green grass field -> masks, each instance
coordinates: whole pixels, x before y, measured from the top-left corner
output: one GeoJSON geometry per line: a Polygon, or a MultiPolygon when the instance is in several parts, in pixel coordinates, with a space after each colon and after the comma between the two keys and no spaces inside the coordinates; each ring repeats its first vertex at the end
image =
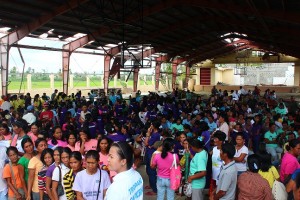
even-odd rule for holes
{"type": "MultiPolygon", "coordinates": [[[[50,88],[50,80],[48,81],[42,81],[36,82],[32,81],[32,89],[35,89],[50,88]]],[[[21,81],[11,81],[9,85],[8,86],[8,90],[18,90],[20,87],[21,81]]],[[[98,80],[95,80],[91,79],[90,83],[90,87],[103,87],[103,85],[102,81],[98,80]]],[[[86,87],[86,81],[81,81],[83,80],[77,81],[75,79],[73,83],[74,87],[74,88],[81,87],[86,87]]],[[[59,89],[63,87],[63,85],[62,81],[55,81],[54,86],[59,89]]],[[[22,90],[27,89],[27,81],[24,81],[21,88],[22,90]]],[[[132,87],[133,85],[133,80],[128,80],[127,85],[128,87],[132,87]]],[[[109,83],[109,87],[114,87],[114,81],[110,81],[109,83]]],[[[117,87],[122,87],[121,82],[119,81],[117,81],[117,87]]],[[[147,81],[147,85],[151,85],[152,83],[151,81],[147,81]]],[[[144,85],[144,81],[141,81],[140,84],[144,85]]]]}

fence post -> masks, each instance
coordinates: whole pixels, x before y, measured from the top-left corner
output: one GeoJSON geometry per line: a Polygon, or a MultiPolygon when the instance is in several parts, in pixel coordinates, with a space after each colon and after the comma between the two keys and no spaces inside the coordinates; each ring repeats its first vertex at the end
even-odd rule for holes
{"type": "Polygon", "coordinates": [[[116,74],[114,77],[114,88],[118,88],[117,87],[118,76],[116,74]]]}
{"type": "Polygon", "coordinates": [[[69,76],[70,80],[70,86],[68,87],[73,88],[74,86],[74,75],[71,75],[69,76]]]}
{"type": "Polygon", "coordinates": [[[31,74],[27,74],[27,90],[30,91],[31,91],[32,87],[31,76],[31,74]]]}
{"type": "Polygon", "coordinates": [[[144,85],[147,85],[147,76],[145,74],[144,79],[144,85]]]}
{"type": "Polygon", "coordinates": [[[86,76],[86,87],[89,88],[90,88],[90,78],[87,74],[86,76]]]}
{"type": "Polygon", "coordinates": [[[53,89],[54,89],[54,76],[52,73],[50,76],[49,74],[50,82],[50,88],[53,89]]]}
{"type": "Polygon", "coordinates": [[[152,85],[156,84],[155,83],[155,76],[152,76],[152,85]]]}

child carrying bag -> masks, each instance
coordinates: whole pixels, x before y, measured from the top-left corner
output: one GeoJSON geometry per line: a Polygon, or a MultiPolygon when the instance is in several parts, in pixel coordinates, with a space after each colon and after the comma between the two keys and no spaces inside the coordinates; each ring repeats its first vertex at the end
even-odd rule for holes
{"type": "Polygon", "coordinates": [[[173,190],[177,190],[179,187],[181,183],[181,178],[182,178],[180,165],[177,165],[176,161],[176,157],[174,153],[173,155],[173,161],[172,165],[170,169],[171,169],[170,174],[170,188],[173,190]]]}

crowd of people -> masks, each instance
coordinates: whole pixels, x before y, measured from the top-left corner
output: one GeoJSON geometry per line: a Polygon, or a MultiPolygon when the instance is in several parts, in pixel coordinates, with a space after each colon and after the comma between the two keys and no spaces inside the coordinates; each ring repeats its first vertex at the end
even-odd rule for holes
{"type": "Polygon", "coordinates": [[[117,200],[142,199],[146,196],[157,196],[157,200],[174,199],[176,194],[185,194],[190,199],[195,200],[205,199],[205,188],[210,199],[242,199],[273,199],[272,187],[277,180],[285,185],[288,199],[300,199],[300,166],[298,160],[300,153],[300,142],[298,138],[300,129],[300,116],[298,104],[293,97],[287,102],[277,98],[275,92],[266,91],[263,96],[257,87],[252,91],[246,91],[241,85],[240,90],[230,92],[218,90],[214,87],[207,100],[190,92],[175,90],[171,94],[151,93],[143,96],[138,92],[135,98],[123,99],[121,92],[111,92],[107,97],[97,95],[95,91],[91,91],[86,99],[80,92],[69,96],[57,90],[49,97],[45,93],[40,97],[38,93],[32,98],[29,93],[20,96],[12,95],[2,96],[0,103],[1,112],[0,137],[0,199],[52,200],[61,199],[83,199],[92,200],[97,199],[117,200]],[[171,167],[174,162],[181,166],[183,177],[179,189],[170,189],[171,167]],[[145,164],[148,180],[143,180],[137,168],[145,164]],[[191,194],[186,194],[185,190],[191,187],[191,194]]]}

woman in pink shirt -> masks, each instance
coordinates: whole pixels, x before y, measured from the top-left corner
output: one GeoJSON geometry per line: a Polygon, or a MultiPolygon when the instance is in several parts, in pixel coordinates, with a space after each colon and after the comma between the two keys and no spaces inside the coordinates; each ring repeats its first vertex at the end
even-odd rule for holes
{"type": "Polygon", "coordinates": [[[0,140],[12,140],[12,136],[10,132],[9,133],[9,128],[7,124],[3,123],[1,124],[0,125],[0,140]]]}
{"type": "Polygon", "coordinates": [[[108,160],[108,155],[110,147],[110,146],[112,142],[111,140],[104,136],[98,140],[97,149],[97,150],[99,153],[100,158],[99,161],[100,168],[103,170],[108,170],[107,167],[108,163],[107,158],[108,160]]]}
{"type": "Polygon", "coordinates": [[[30,127],[30,132],[27,133],[27,134],[31,139],[34,144],[37,139],[38,139],[39,127],[37,123],[32,123],[30,127]]]}
{"type": "Polygon", "coordinates": [[[84,128],[80,128],[79,133],[79,140],[75,145],[75,151],[79,151],[82,155],[85,155],[86,152],[90,150],[96,150],[97,148],[97,140],[95,139],[90,139],[89,130],[84,128]]]}
{"type": "Polygon", "coordinates": [[[62,131],[60,127],[61,126],[56,126],[55,128],[54,126],[54,130],[53,134],[52,139],[48,141],[48,145],[54,146],[67,147],[67,142],[63,140],[62,139],[62,131]]]}
{"type": "MultiPolygon", "coordinates": [[[[174,140],[170,138],[166,138],[163,142],[162,154],[156,154],[153,159],[151,165],[152,168],[157,168],[157,199],[159,200],[163,200],[165,195],[166,190],[167,192],[167,199],[174,199],[175,195],[175,191],[170,188],[170,169],[174,160],[172,152],[174,147],[174,140]]],[[[176,157],[176,161],[179,166],[179,159],[177,154],[174,156],[176,157]]]]}
{"type": "Polygon", "coordinates": [[[66,146],[70,148],[72,152],[75,151],[76,138],[76,134],[74,132],[70,131],[68,134],[66,140],[67,138],[67,143],[69,144],[66,146]]]}
{"type": "Polygon", "coordinates": [[[286,146],[287,151],[284,155],[282,159],[280,170],[280,179],[282,182],[286,182],[289,177],[289,176],[293,174],[295,170],[300,168],[299,162],[298,162],[297,158],[300,154],[300,142],[296,139],[294,139],[290,141],[287,147],[286,146]]]}

